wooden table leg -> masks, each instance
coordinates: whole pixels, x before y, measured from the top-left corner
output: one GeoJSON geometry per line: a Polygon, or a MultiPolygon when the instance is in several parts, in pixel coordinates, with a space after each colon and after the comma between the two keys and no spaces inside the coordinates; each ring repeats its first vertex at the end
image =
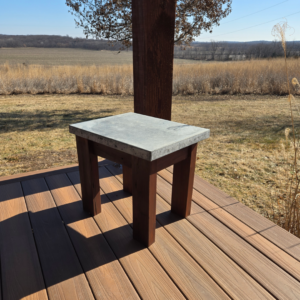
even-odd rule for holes
{"type": "Polygon", "coordinates": [[[133,237],[137,240],[141,242],[148,247],[154,243],[155,239],[156,217],[156,187],[157,175],[156,173],[152,174],[150,173],[151,162],[136,157],[132,157],[132,163],[133,181],[132,187],[133,209],[133,237]]]}
{"type": "Polygon", "coordinates": [[[122,165],[123,173],[123,190],[132,194],[132,168],[128,167],[129,166],[122,165]]]}
{"type": "Polygon", "coordinates": [[[101,206],[100,187],[99,182],[98,161],[97,156],[90,151],[89,140],[76,136],[77,151],[78,157],[80,177],[82,194],[83,209],[89,213],[93,216],[98,215],[101,211],[101,206]]]}
{"type": "Polygon", "coordinates": [[[189,156],[184,160],[174,164],[172,194],[171,211],[182,217],[186,217],[190,215],[193,186],[195,169],[196,158],[197,150],[197,144],[193,144],[195,145],[189,146],[189,156]]]}

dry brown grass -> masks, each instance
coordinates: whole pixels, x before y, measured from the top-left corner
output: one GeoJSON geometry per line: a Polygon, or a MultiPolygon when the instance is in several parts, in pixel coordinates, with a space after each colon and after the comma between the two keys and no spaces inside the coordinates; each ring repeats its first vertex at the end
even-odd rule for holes
{"type": "MultiPolygon", "coordinates": [[[[274,59],[272,60],[253,60],[247,61],[225,62],[221,63],[215,62],[198,65],[191,65],[175,66],[174,72],[173,89],[174,94],[234,94],[255,94],[264,95],[268,94],[273,95],[286,95],[288,92],[286,84],[286,77],[284,69],[284,59],[274,59]]],[[[290,74],[291,78],[300,76],[300,60],[290,59],[289,64],[290,74]]]]}
{"type": "MultiPolygon", "coordinates": [[[[172,120],[211,129],[211,137],[199,145],[196,173],[213,184],[265,216],[272,219],[272,198],[286,177],[282,171],[286,166],[282,151],[281,144],[285,139],[285,129],[290,126],[290,115],[286,97],[268,96],[257,96],[204,95],[200,96],[174,96],[173,102],[172,120]]],[[[96,118],[133,111],[133,97],[86,95],[13,95],[9,96],[0,96],[0,176],[70,164],[77,162],[74,136],[68,133],[68,124],[96,118]]],[[[295,123],[298,128],[300,124],[297,118],[295,123]]],[[[287,154],[292,155],[288,147],[287,154]]],[[[296,101],[300,100],[299,96],[296,101]]]]}
{"type": "Polygon", "coordinates": [[[0,94],[41,94],[45,93],[56,94],[102,94],[106,95],[113,94],[120,94],[131,95],[133,92],[132,69],[131,65],[115,66],[58,66],[54,67],[37,65],[25,66],[20,64],[12,66],[8,64],[4,64],[0,69],[0,94]]]}
{"type": "MultiPolygon", "coordinates": [[[[11,65],[7,63],[0,66],[0,94],[4,95],[17,94],[41,94],[45,93],[56,94],[92,94],[115,95],[133,95],[132,65],[98,66],[53,66],[31,65],[27,66],[22,64],[11,65]]],[[[284,62],[283,58],[274,60],[231,62],[217,62],[179,65],[175,64],[174,68],[173,95],[221,94],[233,94],[286,95],[288,92],[285,79],[284,62]]],[[[296,77],[300,78],[300,60],[289,59],[289,70],[291,78],[296,77]]]]}
{"type": "Polygon", "coordinates": [[[295,98],[292,94],[292,86],[296,92],[299,88],[299,83],[296,77],[290,81],[290,69],[287,62],[286,43],[286,31],[290,28],[287,22],[285,22],[276,24],[273,28],[272,33],[275,37],[280,39],[281,41],[284,52],[284,60],[285,62],[284,67],[286,78],[286,82],[285,82],[288,93],[288,105],[290,112],[291,125],[285,129],[285,135],[286,139],[284,143],[282,141],[283,165],[281,173],[285,175],[285,181],[282,181],[281,185],[277,190],[275,209],[273,209],[273,217],[281,227],[300,238],[300,170],[299,165],[300,155],[299,151],[300,147],[299,126],[297,126],[295,117],[300,115],[298,104],[295,98]]]}

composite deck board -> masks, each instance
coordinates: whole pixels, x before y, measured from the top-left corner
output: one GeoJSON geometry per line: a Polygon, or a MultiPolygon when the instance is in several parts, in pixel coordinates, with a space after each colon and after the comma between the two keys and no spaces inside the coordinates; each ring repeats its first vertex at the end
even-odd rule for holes
{"type": "Polygon", "coordinates": [[[69,237],[50,192],[43,177],[31,180],[23,181],[22,185],[37,246],[45,281],[50,299],[68,299],[72,300],[79,299],[94,299],[94,297],[69,237]]]}
{"type": "MultiPolygon", "coordinates": [[[[24,173],[5,176],[0,177],[0,186],[9,183],[19,182],[32,179],[44,177],[44,178],[48,176],[58,174],[70,172],[78,171],[78,164],[74,164],[72,165],[60,167],[56,167],[48,169],[41,170],[24,173]]],[[[104,158],[98,158],[98,166],[103,166],[112,164],[116,164],[114,162],[107,160],[102,159],[104,158]]]]}
{"type": "MultiPolygon", "coordinates": [[[[192,210],[192,214],[187,219],[214,243],[234,261],[239,265],[265,288],[277,298],[282,299],[300,299],[300,283],[261,253],[223,224],[203,209],[201,213],[193,213],[193,206],[199,206],[193,201],[192,210]]],[[[159,176],[158,177],[158,194],[163,195],[164,199],[169,203],[171,203],[171,197],[170,199],[172,185],[159,176]],[[171,190],[167,194],[167,189],[171,190]],[[164,189],[160,188],[164,185],[164,189]]]]}
{"type": "Polygon", "coordinates": [[[122,190],[122,171],[113,162],[106,160],[99,163],[101,177],[100,181],[103,212],[94,218],[90,217],[82,210],[78,169],[74,166],[34,172],[4,178],[0,178],[0,300],[13,299],[92,299],[166,299],[216,299],[229,297],[235,299],[287,299],[299,299],[299,250],[300,240],[293,236],[195,175],[191,217],[181,219],[170,211],[172,173],[172,168],[161,172],[158,179],[156,243],[147,249],[132,238],[132,196],[122,190]]]}
{"type": "MultiPolygon", "coordinates": [[[[220,288],[177,242],[162,226],[156,223],[155,243],[150,246],[149,249],[161,265],[188,299],[205,299],[209,298],[216,299],[229,299],[228,297],[220,288]]],[[[100,168],[99,171],[101,187],[108,197],[124,217],[129,224],[131,224],[133,219],[132,210],[132,197],[127,193],[122,190],[124,186],[105,168],[100,168]]]]}
{"type": "MultiPolygon", "coordinates": [[[[193,201],[208,212],[225,225],[240,236],[249,243],[294,277],[300,282],[300,262],[287,253],[283,251],[277,246],[264,237],[223,209],[200,193],[196,190],[194,190],[193,195],[193,201]]],[[[170,183],[172,182],[172,174],[165,170],[158,172],[160,176],[170,183]]],[[[165,197],[169,197],[168,195],[165,197]]]]}
{"type": "MultiPolygon", "coordinates": [[[[102,212],[94,217],[94,218],[117,257],[134,285],[142,299],[186,299],[163,269],[151,254],[148,248],[146,248],[140,243],[134,240],[132,234],[132,229],[120,213],[106,195],[101,191],[102,212]]],[[[75,172],[71,173],[68,173],[68,176],[80,195],[81,195],[81,189],[79,181],[79,172],[75,172]]]]}
{"type": "Polygon", "coordinates": [[[20,183],[17,182],[0,186],[0,256],[1,270],[0,299],[2,293],[4,299],[14,300],[15,299],[48,299],[43,277],[36,248],[27,210],[20,183]]]}
{"type": "MultiPolygon", "coordinates": [[[[178,242],[220,286],[234,299],[275,299],[250,276],[226,255],[189,222],[185,219],[183,219],[170,212],[171,206],[157,194],[157,219],[164,227],[178,242]]],[[[122,202],[122,214],[128,218],[130,218],[132,208],[131,197],[126,201],[122,201],[122,198],[118,199],[118,195],[121,191],[117,193],[108,193],[115,197],[114,203],[122,202]]],[[[119,170],[113,166],[107,166],[108,170],[115,175],[118,180],[122,183],[122,175],[119,170]]],[[[193,213],[197,213],[197,206],[193,206],[193,213]]],[[[114,185],[110,184],[111,188],[114,185]]],[[[100,182],[103,184],[103,180],[100,182]]]]}
{"type": "Polygon", "coordinates": [[[106,241],[102,233],[92,217],[83,211],[81,198],[65,173],[46,177],[46,181],[58,208],[68,231],[83,268],[96,299],[140,299],[132,284],[125,273],[116,257],[106,241]]]}
{"type": "MultiPolygon", "coordinates": [[[[195,176],[194,183],[194,189],[195,189],[206,197],[214,202],[240,220],[246,224],[276,245],[291,255],[296,259],[300,261],[300,240],[296,237],[275,224],[269,220],[260,215],[248,207],[244,205],[209,183],[197,176],[195,176]]],[[[170,172],[172,172],[172,167],[166,169],[170,172]]]]}
{"type": "Polygon", "coordinates": [[[234,261],[238,264],[256,280],[267,290],[278,299],[300,299],[300,283],[254,248],[241,239],[229,229],[223,225],[222,227],[211,215],[204,213],[202,214],[198,214],[188,217],[189,221],[212,241],[234,261]]]}

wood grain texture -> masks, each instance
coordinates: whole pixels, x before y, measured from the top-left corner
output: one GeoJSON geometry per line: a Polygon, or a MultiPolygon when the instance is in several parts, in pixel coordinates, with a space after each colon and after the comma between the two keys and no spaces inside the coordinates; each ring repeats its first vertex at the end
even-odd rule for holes
{"type": "Polygon", "coordinates": [[[132,7],[133,55],[134,79],[134,112],[159,118],[171,120],[172,92],[173,58],[174,44],[175,10],[176,1],[168,0],[163,1],[157,0],[132,0],[132,7]]]}
{"type": "MultiPolygon", "coordinates": [[[[184,220],[170,212],[172,173],[163,171],[159,174],[165,178],[158,177],[158,191],[165,199],[158,196],[156,209],[157,215],[156,242],[149,249],[159,264],[153,267],[148,256],[143,253],[144,247],[132,239],[132,231],[128,225],[132,219],[132,204],[131,195],[122,190],[122,176],[119,169],[109,166],[110,173],[102,173],[103,188],[108,193],[103,198],[105,204],[109,203],[114,205],[107,209],[105,218],[101,219],[102,225],[106,230],[103,234],[116,254],[111,257],[105,249],[100,248],[103,244],[98,237],[101,231],[92,218],[82,211],[80,199],[64,175],[50,176],[56,180],[46,179],[49,185],[54,184],[50,190],[57,199],[60,213],[60,224],[55,225],[46,215],[53,215],[53,210],[46,205],[39,205],[44,201],[37,201],[38,209],[30,214],[43,221],[41,227],[49,226],[45,235],[52,243],[47,243],[49,267],[59,283],[64,283],[71,278],[76,284],[68,289],[55,283],[55,289],[48,289],[49,298],[59,299],[63,295],[70,299],[76,299],[72,293],[75,285],[80,299],[86,299],[84,289],[76,281],[78,274],[67,276],[64,266],[56,267],[53,257],[61,254],[53,254],[53,249],[59,249],[57,236],[52,233],[61,225],[62,219],[67,223],[68,234],[65,239],[71,239],[89,282],[96,298],[127,298],[127,294],[116,291],[116,287],[126,289],[126,284],[117,285],[111,284],[110,294],[105,294],[104,283],[119,279],[118,267],[104,271],[120,258],[120,263],[142,298],[172,298],[180,297],[179,289],[186,298],[193,299],[209,298],[213,289],[213,300],[227,296],[218,287],[215,282],[233,299],[272,299],[271,292],[276,298],[289,299],[298,299],[299,283],[286,273],[299,279],[299,262],[246,224],[241,221],[228,211],[195,190],[193,200],[199,204],[192,203],[192,215],[184,220]],[[152,275],[147,273],[153,271],[149,266],[167,273],[166,283],[160,281],[160,271],[152,275]],[[198,282],[198,278],[202,278],[201,271],[207,276],[212,278],[217,290],[211,288],[210,284],[205,278],[198,282]],[[101,276],[106,276],[102,283],[101,276]],[[98,268],[103,271],[100,276],[98,268]],[[182,286],[178,285],[176,281],[181,282],[182,286]],[[117,176],[112,177],[110,171],[117,176]],[[126,221],[122,226],[125,217],[126,221]]],[[[32,240],[32,234],[25,202],[22,193],[22,189],[13,184],[4,194],[2,188],[7,185],[0,186],[0,246],[1,276],[4,299],[44,299],[38,294],[42,291],[35,289],[29,293],[25,291],[32,284],[31,277],[21,269],[9,268],[15,263],[23,265],[24,261],[19,262],[18,258],[14,256],[19,247],[22,258],[30,247],[23,234],[26,230],[26,222],[14,220],[24,215],[23,210],[24,206],[32,240]],[[18,273],[25,274],[23,279],[28,281],[18,296],[9,298],[5,296],[6,282],[10,282],[9,276],[16,278],[18,273]],[[12,263],[4,258],[1,244],[3,227],[5,233],[12,232],[10,238],[15,243],[9,256],[14,258],[12,263]],[[13,200],[23,199],[23,207],[13,200]],[[3,261],[4,261],[9,272],[3,272],[3,261]],[[12,215],[3,221],[3,213],[12,215]],[[15,231],[15,227],[22,227],[22,233],[15,231]],[[5,225],[8,220],[14,222],[9,225],[5,225]]],[[[44,192],[48,188],[34,183],[36,189],[28,194],[39,199],[47,198],[44,192]]],[[[79,172],[75,172],[75,185],[80,192],[79,172]]],[[[13,292],[20,287],[20,283],[16,282],[13,292]]],[[[48,298],[44,288],[44,295],[48,298]]],[[[34,229],[35,238],[37,233],[34,229]]]]}
{"type": "Polygon", "coordinates": [[[83,209],[89,213],[93,216],[101,212],[101,201],[99,180],[98,169],[97,156],[91,152],[91,147],[94,143],[83,138],[76,136],[76,141],[78,158],[79,166],[80,178],[82,190],[82,195],[83,209]]]}
{"type": "MultiPolygon", "coordinates": [[[[157,219],[164,227],[176,240],[223,289],[234,299],[274,299],[272,296],[241,268],[217,247],[204,235],[189,222],[170,212],[171,206],[157,194],[157,219]]],[[[129,201],[124,200],[122,204],[122,213],[126,219],[131,217],[129,216],[130,208],[129,201]]],[[[118,180],[122,183],[122,175],[116,167],[112,166],[107,166],[110,172],[115,175],[118,180]]],[[[193,214],[204,211],[194,204],[192,211],[193,214]]],[[[121,205],[120,200],[114,201],[117,206],[121,205]]],[[[112,185],[106,180],[104,187],[108,184],[108,187],[112,185]]],[[[122,198],[115,193],[113,195],[118,199],[122,198]]]]}
{"type": "MultiPolygon", "coordinates": [[[[135,287],[142,299],[185,299],[179,290],[152,255],[142,244],[133,239],[133,234],[132,229],[116,208],[110,201],[104,193],[102,193],[102,212],[96,216],[94,218],[104,235],[135,287]]],[[[78,178],[78,173],[67,174],[80,195],[81,190],[78,178]]],[[[99,172],[101,180],[104,180],[103,175],[100,167],[99,172]]]]}
{"type": "Polygon", "coordinates": [[[131,155],[129,154],[114,148],[103,145],[92,141],[90,141],[90,148],[92,152],[96,155],[103,157],[116,163],[117,163],[131,167],[131,155]]]}
{"type": "Polygon", "coordinates": [[[72,244],[44,179],[40,178],[22,182],[23,189],[35,238],[37,248],[41,264],[48,293],[50,299],[94,299],[90,288],[82,269],[72,244]]]}
{"type": "Polygon", "coordinates": [[[123,187],[124,191],[128,192],[128,193],[132,194],[132,168],[130,167],[125,166],[127,165],[122,165],[123,177],[124,179],[123,183],[123,187]]]}
{"type": "Polygon", "coordinates": [[[35,245],[28,214],[20,183],[13,183],[0,186],[0,234],[1,278],[3,299],[15,300],[20,299],[33,300],[48,299],[47,293],[45,287],[43,277],[39,260],[35,245]]]}
{"type": "Polygon", "coordinates": [[[184,218],[190,215],[191,210],[191,206],[193,187],[195,168],[197,149],[197,143],[188,147],[188,152],[189,154],[187,158],[175,164],[174,165],[173,179],[172,192],[171,211],[176,214],[184,218]]]}
{"type": "MultiPolygon", "coordinates": [[[[3,294],[2,289],[2,282],[1,269],[0,270],[0,300],[2,300],[2,292],[3,294]]],[[[0,257],[0,269],[1,267],[1,255],[0,257]]]]}
{"type": "MultiPolygon", "coordinates": [[[[228,297],[195,261],[191,257],[176,241],[163,227],[156,223],[156,242],[148,248],[180,289],[188,299],[227,299],[228,297]]],[[[128,196],[128,194],[121,190],[122,185],[114,176],[108,177],[108,171],[101,167],[100,172],[100,176],[103,175],[103,179],[101,179],[103,183],[102,187],[106,194],[125,218],[128,223],[132,224],[132,197],[128,196]]]]}
{"type": "MultiPolygon", "coordinates": [[[[265,238],[248,226],[230,214],[213,202],[208,199],[197,191],[195,189],[193,195],[193,200],[201,207],[207,211],[217,219],[228,227],[242,238],[248,242],[278,265],[287,272],[300,281],[300,262],[282,250],[277,246],[265,238]]],[[[159,175],[170,183],[170,176],[168,171],[164,170],[159,175]]]]}
{"type": "Polygon", "coordinates": [[[59,210],[80,261],[96,299],[139,299],[139,297],[116,257],[109,246],[99,228],[92,217],[89,217],[83,210],[80,196],[76,191],[66,174],[61,174],[45,178],[59,210]]]}
{"type": "Polygon", "coordinates": [[[141,159],[137,157],[132,157],[132,190],[133,212],[133,237],[139,241],[143,244],[148,247],[155,242],[156,206],[156,183],[157,173],[151,174],[151,162],[141,159]]]}
{"type": "MultiPolygon", "coordinates": [[[[284,299],[296,299],[300,297],[300,283],[292,277],[261,253],[219,221],[203,209],[202,212],[193,214],[193,206],[199,206],[193,202],[192,205],[192,214],[187,219],[234,261],[240,266],[258,282],[268,291],[277,298],[284,299]]],[[[159,176],[158,177],[158,194],[163,194],[167,202],[170,203],[171,185],[159,176]],[[160,193],[160,187],[164,185],[163,193],[160,193]],[[166,196],[166,189],[169,189],[169,196],[166,196]]],[[[199,212],[199,207],[196,208],[199,212]]]]}
{"type": "MultiPolygon", "coordinates": [[[[231,197],[224,192],[207,182],[198,176],[195,176],[194,183],[194,188],[199,192],[209,199],[214,202],[225,210],[244,223],[289,254],[299,261],[300,261],[300,240],[295,236],[291,234],[285,230],[264,217],[260,215],[248,207],[239,202],[235,198],[231,197]]],[[[170,172],[173,172],[173,168],[171,167],[166,169],[170,172]]]]}
{"type": "Polygon", "coordinates": [[[171,153],[153,161],[152,160],[151,169],[151,173],[156,173],[161,170],[164,169],[169,166],[186,159],[189,155],[189,147],[186,147],[175,152],[171,153]]]}

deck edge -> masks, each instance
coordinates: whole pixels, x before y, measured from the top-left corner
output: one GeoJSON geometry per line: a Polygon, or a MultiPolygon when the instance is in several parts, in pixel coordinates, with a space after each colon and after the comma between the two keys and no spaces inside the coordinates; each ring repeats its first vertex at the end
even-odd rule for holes
{"type": "MultiPolygon", "coordinates": [[[[78,171],[78,164],[73,164],[71,165],[63,166],[46,169],[22,173],[0,177],[0,186],[6,184],[8,184],[16,182],[33,179],[41,177],[45,177],[62,173],[78,171]]],[[[102,159],[102,160],[98,162],[98,167],[103,166],[111,164],[114,164],[114,162],[108,160],[102,159]]]]}

